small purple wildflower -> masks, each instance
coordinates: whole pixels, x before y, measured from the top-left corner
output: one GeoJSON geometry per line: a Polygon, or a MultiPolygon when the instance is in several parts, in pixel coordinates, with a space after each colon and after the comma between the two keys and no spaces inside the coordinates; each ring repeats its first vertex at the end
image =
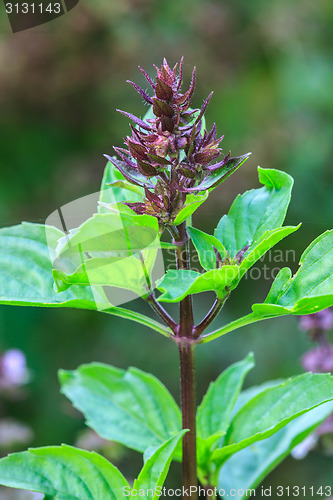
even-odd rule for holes
{"type": "Polygon", "coordinates": [[[333,412],[316,430],[316,434],[319,436],[329,434],[333,434],[333,412]]]}
{"type": "Polygon", "coordinates": [[[17,349],[10,349],[5,352],[0,358],[0,387],[5,388],[13,388],[22,385],[27,382],[29,377],[29,373],[27,368],[25,355],[21,350],[17,349]]]}
{"type": "Polygon", "coordinates": [[[312,349],[305,353],[301,359],[302,365],[305,371],[309,371],[315,373],[322,373],[333,372],[333,344],[324,344],[316,347],[312,349]]]}
{"type": "Polygon", "coordinates": [[[300,317],[300,326],[301,330],[306,331],[313,331],[320,330],[327,331],[333,328],[333,311],[329,308],[323,310],[316,313],[300,317]]]}
{"type": "MultiPolygon", "coordinates": [[[[333,328],[333,313],[332,309],[328,308],[316,313],[300,317],[300,329],[309,333],[312,340],[317,342],[317,346],[311,349],[302,356],[301,361],[303,367],[305,371],[309,371],[315,373],[333,373],[333,345],[327,340],[326,332],[333,328]]],[[[333,432],[333,414],[331,414],[317,429],[293,450],[292,454],[296,459],[304,458],[310,450],[316,447],[319,441],[326,453],[331,453],[332,444],[331,444],[333,432]],[[330,439],[323,440],[323,436],[330,439]]]]}

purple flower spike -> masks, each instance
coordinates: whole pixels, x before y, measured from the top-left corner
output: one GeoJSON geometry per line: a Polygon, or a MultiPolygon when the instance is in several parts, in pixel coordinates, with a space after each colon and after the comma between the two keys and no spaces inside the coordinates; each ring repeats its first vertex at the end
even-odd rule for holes
{"type": "Polygon", "coordinates": [[[114,148],[121,160],[111,157],[107,157],[118,169],[129,182],[145,188],[145,194],[142,202],[126,203],[137,213],[154,215],[162,225],[172,225],[186,201],[187,194],[203,191],[214,188],[228,177],[244,162],[248,155],[230,159],[230,153],[218,162],[223,149],[219,146],[224,136],[217,138],[216,125],[209,131],[202,129],[203,117],[213,93],[210,93],[200,109],[192,109],[191,102],[196,83],[196,68],[193,69],[189,88],[183,93],[181,89],[183,76],[183,57],[180,62],[171,68],[165,58],[161,67],[154,66],[156,70],[156,82],[145,71],[139,67],[153,91],[151,96],[135,83],[129,82],[151,108],[154,117],[144,120],[124,111],[118,110],[135,124],[131,126],[131,136],[127,136],[124,141],[127,148],[114,148]]]}

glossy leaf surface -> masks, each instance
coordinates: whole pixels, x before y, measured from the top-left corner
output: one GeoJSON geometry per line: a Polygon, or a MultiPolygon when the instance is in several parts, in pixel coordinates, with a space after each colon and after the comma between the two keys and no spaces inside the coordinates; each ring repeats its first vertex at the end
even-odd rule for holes
{"type": "Polygon", "coordinates": [[[54,287],[51,258],[55,259],[55,250],[59,238],[65,235],[54,227],[47,226],[48,242],[46,238],[46,226],[39,224],[23,223],[16,226],[0,229],[0,304],[48,307],[66,307],[95,310],[99,308],[104,312],[134,321],[149,327],[165,336],[170,333],[166,327],[158,322],[139,313],[122,308],[115,307],[110,304],[101,287],[82,287],[74,285],[69,290],[57,293],[54,287]]]}
{"type": "Polygon", "coordinates": [[[228,215],[223,216],[218,225],[215,231],[216,238],[220,240],[229,253],[233,257],[246,246],[257,240],[267,231],[280,227],[283,223],[290,200],[293,183],[293,179],[287,174],[278,170],[268,169],[263,169],[259,167],[258,170],[260,181],[265,187],[248,191],[243,194],[238,196],[232,205],[228,215]]]}
{"type": "Polygon", "coordinates": [[[108,286],[130,290],[139,296],[147,293],[148,286],[143,267],[141,261],[132,256],[125,259],[113,258],[94,258],[87,260],[84,264],[79,266],[73,274],[67,274],[59,270],[53,270],[53,276],[58,290],[62,291],[66,290],[73,285],[88,286],[108,286]]]}
{"type": "Polygon", "coordinates": [[[125,256],[142,250],[151,245],[158,236],[158,224],[156,218],[146,215],[127,214],[115,212],[106,214],[95,214],[80,226],[72,231],[60,240],[57,246],[57,255],[71,255],[76,252],[79,245],[82,254],[90,252],[91,257],[113,255],[125,256]]]}
{"type": "Polygon", "coordinates": [[[216,269],[217,259],[216,254],[213,247],[218,251],[222,259],[227,256],[227,253],[221,242],[213,236],[205,233],[193,227],[188,227],[188,231],[194,246],[197,252],[201,266],[207,271],[214,269],[216,269]]]}
{"type": "MultiPolygon", "coordinates": [[[[5,304],[56,307],[71,307],[89,309],[96,309],[95,299],[91,290],[75,286],[71,290],[60,293],[56,293],[52,276],[52,267],[50,253],[54,252],[57,240],[63,236],[62,232],[55,228],[48,227],[49,243],[46,239],[45,226],[40,224],[23,223],[16,226],[0,229],[0,303],[5,304]]],[[[101,290],[101,301],[104,305],[106,299],[101,290]]]]}
{"type": "Polygon", "coordinates": [[[226,265],[219,269],[212,270],[203,274],[194,271],[186,270],[169,270],[164,277],[156,282],[156,287],[163,293],[158,299],[159,301],[170,302],[179,302],[185,297],[190,294],[194,294],[206,291],[215,291],[219,298],[223,299],[226,294],[226,287],[232,283],[236,279],[239,274],[239,270],[238,266],[230,266],[226,265]]]}
{"type": "Polygon", "coordinates": [[[239,278],[233,285],[233,287],[237,286],[238,282],[248,269],[254,265],[263,255],[280,241],[297,230],[300,226],[286,226],[265,232],[257,241],[254,241],[244,253],[239,262],[237,258],[231,260],[228,253],[220,241],[215,237],[207,234],[194,228],[188,228],[190,236],[198,254],[200,263],[204,269],[208,270],[216,269],[217,259],[215,249],[220,253],[220,260],[227,259],[233,264],[239,265],[239,278]]]}
{"type": "Polygon", "coordinates": [[[249,269],[274,246],[283,239],[293,233],[299,229],[300,225],[298,226],[286,226],[268,231],[267,231],[257,240],[251,244],[249,248],[246,252],[242,261],[240,265],[241,273],[242,275],[249,269]]]}
{"type": "Polygon", "coordinates": [[[43,493],[49,498],[55,500],[90,500],[94,499],[113,500],[121,500],[123,496],[123,489],[128,483],[119,471],[107,460],[98,454],[63,445],[59,447],[52,447],[38,448],[10,455],[0,460],[0,484],[11,487],[43,493]]]}
{"type": "Polygon", "coordinates": [[[133,497],[137,497],[142,492],[149,492],[143,497],[153,500],[161,497],[156,494],[156,489],[162,487],[166,478],[176,448],[180,443],[183,436],[187,431],[186,430],[178,433],[177,435],[161,445],[145,462],[144,466],[138,477],[135,481],[133,487],[133,497]]]}
{"type": "Polygon", "coordinates": [[[333,377],[326,374],[315,374],[307,373],[291,379],[283,383],[267,389],[256,396],[245,404],[234,417],[225,438],[224,447],[215,451],[212,458],[217,464],[221,464],[231,455],[255,442],[266,438],[275,433],[297,417],[324,403],[333,399],[333,377]]]}
{"type": "Polygon", "coordinates": [[[254,359],[252,354],[249,354],[244,360],[233,364],[229,367],[218,377],[216,381],[211,383],[207,392],[197,410],[197,428],[198,436],[204,438],[208,438],[217,434],[225,434],[229,426],[231,414],[233,408],[242,387],[245,376],[254,366],[254,359]]]}
{"type": "Polygon", "coordinates": [[[195,194],[189,194],[186,196],[186,200],[183,208],[179,212],[176,217],[173,224],[176,225],[180,224],[188,218],[205,202],[208,197],[208,191],[204,191],[203,193],[195,194]]]}
{"type": "Polygon", "coordinates": [[[283,460],[288,456],[293,448],[307,437],[324,419],[330,415],[333,409],[332,401],[320,406],[297,418],[273,435],[268,438],[251,445],[230,457],[222,467],[219,474],[218,488],[221,488],[227,491],[234,489],[239,492],[234,498],[239,499],[246,498],[245,494],[241,494],[241,490],[251,489],[257,487],[268,474],[283,460]]]}
{"type": "Polygon", "coordinates": [[[301,257],[299,270],[293,278],[290,268],[281,269],[274,281],[264,303],[259,303],[252,306],[253,312],[233,322],[214,332],[203,337],[202,342],[207,342],[239,328],[262,320],[285,315],[300,315],[311,314],[326,308],[333,306],[333,230],[325,232],[310,244],[301,257]]]}
{"type": "Polygon", "coordinates": [[[203,483],[205,477],[209,477],[209,472],[212,459],[211,458],[213,451],[218,447],[218,443],[226,433],[230,424],[232,411],[242,387],[243,382],[246,375],[254,366],[254,360],[252,352],[243,360],[230,366],[218,377],[216,381],[211,383],[207,392],[197,410],[197,435],[198,447],[197,456],[200,476],[203,483]]]}
{"type": "Polygon", "coordinates": [[[291,307],[296,311],[301,311],[302,307],[307,308],[313,303],[315,306],[317,297],[321,296],[333,298],[333,230],[326,232],[313,241],[301,256],[300,263],[300,268],[294,277],[288,282],[284,284],[283,291],[269,297],[270,301],[277,299],[275,303],[287,308],[291,307]]]}
{"type": "Polygon", "coordinates": [[[255,314],[265,316],[289,314],[309,314],[333,305],[333,230],[324,233],[311,243],[301,256],[299,269],[295,276],[291,277],[291,271],[287,268],[282,269],[275,280],[267,297],[263,304],[256,304],[252,307],[255,314]]]}
{"type": "Polygon", "coordinates": [[[59,292],[65,290],[73,284],[89,286],[111,286],[130,290],[139,295],[145,295],[149,287],[146,274],[152,272],[159,244],[159,230],[156,218],[146,215],[131,215],[116,213],[96,214],[60,240],[57,249],[57,258],[54,264],[55,269],[53,275],[59,292]],[[143,266],[142,258],[145,262],[143,266]]]}
{"type": "Polygon", "coordinates": [[[181,411],[163,384],[151,375],[134,368],[126,371],[102,364],[90,364],[79,367],[76,371],[60,371],[59,376],[63,392],[84,415],[88,426],[92,428],[103,437],[121,443],[130,448],[143,452],[150,446],[159,446],[169,439],[181,430],[181,411]]]}

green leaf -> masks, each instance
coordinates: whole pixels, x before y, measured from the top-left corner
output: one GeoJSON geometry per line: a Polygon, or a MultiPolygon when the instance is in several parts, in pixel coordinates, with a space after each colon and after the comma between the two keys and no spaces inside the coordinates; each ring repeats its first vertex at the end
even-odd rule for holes
{"type": "Polygon", "coordinates": [[[106,184],[110,188],[118,188],[125,189],[125,190],[133,192],[140,196],[139,200],[140,199],[142,199],[143,193],[143,189],[138,186],[132,184],[125,180],[119,180],[106,184]]]}
{"type": "Polygon", "coordinates": [[[194,246],[198,254],[200,263],[203,268],[208,271],[212,269],[216,269],[216,255],[213,247],[215,247],[219,252],[222,258],[222,259],[228,255],[225,249],[219,240],[213,236],[207,234],[197,229],[192,227],[187,227],[188,231],[194,246]]]}
{"type": "Polygon", "coordinates": [[[123,257],[143,250],[154,242],[159,235],[158,223],[155,217],[147,215],[126,214],[115,212],[116,213],[99,214],[95,214],[78,227],[62,237],[57,246],[57,256],[65,257],[87,253],[92,257],[121,256],[123,257]]]}
{"type": "Polygon", "coordinates": [[[95,310],[99,309],[107,313],[131,320],[144,325],[166,336],[170,334],[170,330],[158,322],[139,313],[121,308],[114,307],[109,302],[101,288],[95,287],[86,288],[74,285],[69,290],[57,293],[54,288],[51,258],[54,259],[57,240],[65,235],[56,228],[39,224],[23,223],[16,226],[0,229],[0,304],[28,306],[53,307],[66,307],[95,310]],[[48,242],[45,236],[47,228],[48,242]]]}
{"type": "MultiPolygon", "coordinates": [[[[270,437],[249,446],[230,457],[222,467],[219,474],[218,488],[223,489],[227,492],[233,489],[238,491],[256,488],[269,473],[283,460],[288,456],[293,448],[300,443],[327,417],[333,412],[333,406],[332,402],[328,402],[295,419],[270,437]]],[[[246,498],[246,495],[239,494],[234,497],[239,499],[246,498]]]]}
{"type": "Polygon", "coordinates": [[[128,483],[116,467],[103,457],[95,453],[81,450],[69,446],[63,445],[59,447],[49,447],[32,449],[19,453],[12,454],[0,460],[0,483],[3,485],[42,493],[55,500],[90,500],[94,499],[113,500],[121,500],[123,496],[123,488],[128,487],[128,483]]]}
{"type": "MultiPolygon", "coordinates": [[[[142,119],[145,122],[152,119],[156,119],[156,117],[153,111],[153,107],[152,105],[148,107],[147,110],[142,119]]],[[[136,126],[135,127],[136,129],[136,126]]]]}
{"type": "MultiPolygon", "coordinates": [[[[205,439],[197,437],[198,476],[202,485],[216,485],[218,470],[215,463],[212,460],[212,455],[215,449],[223,447],[224,437],[228,427],[226,427],[225,431],[211,436],[205,439]]],[[[228,425],[234,417],[246,403],[268,388],[278,385],[285,381],[280,379],[279,380],[269,381],[258,386],[254,386],[241,392],[241,394],[237,388],[237,394],[239,394],[234,403],[231,407],[228,421],[228,425]]],[[[251,352],[246,359],[239,363],[245,366],[247,361],[251,362],[251,352]]]]}
{"type": "Polygon", "coordinates": [[[324,233],[311,243],[301,256],[299,269],[295,276],[291,278],[291,271],[287,268],[282,269],[275,280],[267,297],[263,304],[254,304],[252,308],[254,312],[257,316],[271,317],[277,315],[296,314],[294,315],[310,314],[333,305],[333,230],[324,233]]]}
{"type": "Polygon", "coordinates": [[[206,484],[205,478],[209,478],[210,474],[211,457],[213,452],[218,446],[218,442],[227,432],[230,422],[232,411],[242,387],[243,382],[246,375],[254,366],[254,358],[251,352],[245,359],[228,367],[218,378],[215,382],[211,383],[207,392],[197,410],[197,436],[198,446],[197,455],[199,471],[199,475],[202,482],[206,484]]]}
{"type": "Polygon", "coordinates": [[[233,408],[232,413],[232,419],[248,402],[259,394],[265,391],[266,389],[280,385],[286,382],[288,379],[275,379],[273,380],[267,381],[259,385],[253,386],[250,387],[240,393],[233,408]]]}
{"type": "Polygon", "coordinates": [[[263,169],[259,167],[258,170],[260,181],[265,187],[248,191],[236,198],[228,214],[222,217],[215,231],[215,237],[220,240],[229,253],[233,257],[246,246],[257,240],[267,231],[280,227],[283,223],[290,200],[293,180],[288,174],[277,170],[269,169],[263,169]]]}
{"type": "MultiPolygon", "coordinates": [[[[127,182],[125,178],[121,172],[109,161],[108,161],[105,168],[101,185],[100,192],[100,196],[99,201],[103,203],[112,203],[126,201],[142,201],[142,194],[140,195],[138,191],[136,193],[127,191],[129,190],[124,190],[121,184],[117,185],[117,183],[127,182]],[[110,187],[110,184],[114,184],[114,185],[110,187]]],[[[107,211],[101,207],[99,207],[99,213],[104,213],[107,211]]],[[[142,189],[137,186],[131,185],[138,189],[142,189]]]]}
{"type": "Polygon", "coordinates": [[[150,500],[154,500],[161,497],[157,494],[159,489],[162,488],[168,472],[174,454],[176,449],[187,430],[183,430],[163,444],[146,460],[144,466],[137,479],[135,480],[132,491],[132,496],[136,497],[140,496],[140,491],[145,493],[144,497],[150,500]]]}
{"type": "Polygon", "coordinates": [[[214,331],[201,336],[200,339],[200,343],[206,343],[216,339],[240,328],[267,318],[263,317],[258,317],[255,313],[251,313],[247,315],[237,319],[218,329],[214,331]]]}
{"type": "Polygon", "coordinates": [[[264,303],[259,303],[252,306],[253,312],[228,324],[210,334],[203,336],[201,342],[208,342],[237,329],[255,322],[283,315],[302,315],[311,314],[329,307],[333,306],[333,230],[325,232],[310,244],[301,257],[299,270],[293,278],[290,268],[281,269],[274,281],[264,303]]]}
{"type": "Polygon", "coordinates": [[[76,371],[60,371],[59,376],[63,393],[72,401],[73,405],[83,413],[87,421],[87,425],[92,428],[103,437],[121,443],[130,448],[143,452],[150,446],[159,446],[181,430],[181,412],[174,400],[163,384],[151,375],[134,368],[126,371],[98,363],[80,366],[76,371]]]}
{"type": "Polygon", "coordinates": [[[106,203],[99,201],[99,206],[98,213],[104,214],[103,213],[109,214],[111,213],[121,215],[126,215],[135,216],[136,214],[134,210],[133,210],[128,206],[122,202],[108,203],[106,203]]]}
{"type": "MultiPolygon", "coordinates": [[[[213,439],[204,441],[198,438],[197,443],[197,454],[200,459],[198,462],[199,469],[198,470],[201,483],[207,485],[216,485],[219,470],[212,461],[212,454],[216,448],[221,448],[224,442],[224,438],[222,435],[217,441],[213,435],[213,439]]],[[[268,388],[278,385],[286,381],[281,379],[279,380],[269,381],[257,386],[253,386],[241,392],[238,397],[231,411],[231,416],[229,420],[232,420],[237,413],[244,407],[246,403],[268,388]]]]}
{"type": "MultiPolygon", "coordinates": [[[[240,280],[249,268],[255,264],[266,252],[281,240],[295,231],[300,227],[288,226],[267,231],[257,240],[253,241],[239,262],[236,256],[233,260],[227,251],[219,240],[215,237],[207,234],[192,227],[188,228],[190,236],[198,254],[200,263],[204,269],[208,271],[216,269],[217,263],[215,249],[219,251],[222,259],[229,259],[230,265],[234,265],[238,266],[239,272],[235,275],[235,279],[227,285],[231,291],[237,286],[240,280]]],[[[202,276],[208,279],[207,273],[202,276]]]]}
{"type": "Polygon", "coordinates": [[[216,256],[214,248],[218,250],[222,258],[229,258],[228,253],[220,242],[216,238],[194,228],[189,227],[189,232],[192,240],[198,253],[200,262],[203,268],[209,271],[200,275],[196,272],[192,271],[179,271],[169,270],[165,276],[157,282],[157,288],[165,293],[158,299],[162,301],[172,302],[179,301],[187,295],[204,291],[215,291],[220,299],[224,297],[226,287],[230,290],[234,289],[248,269],[256,262],[273,246],[279,241],[293,232],[299,227],[290,227],[286,227],[280,228],[265,232],[260,238],[251,245],[240,264],[236,261],[231,260],[231,265],[224,265],[220,268],[216,269],[216,256]]]}
{"type": "Polygon", "coordinates": [[[324,403],[333,399],[333,377],[326,374],[315,374],[307,373],[291,379],[279,385],[267,389],[256,396],[244,405],[234,417],[232,421],[224,441],[224,447],[214,451],[212,458],[215,462],[220,465],[231,455],[255,442],[270,436],[299,416],[324,403]]]}
{"type": "Polygon", "coordinates": [[[243,360],[233,364],[229,367],[218,377],[216,381],[211,383],[205,396],[197,411],[197,428],[198,436],[205,439],[212,436],[225,434],[229,426],[231,414],[233,408],[242,387],[245,376],[254,366],[254,358],[252,352],[243,360]]]}
{"type": "Polygon", "coordinates": [[[219,299],[223,299],[226,294],[226,289],[237,277],[239,273],[239,267],[226,265],[218,269],[212,270],[203,274],[194,271],[186,270],[168,270],[165,276],[156,282],[156,287],[163,293],[158,299],[158,301],[171,302],[178,302],[188,295],[208,291],[215,291],[219,299]]]}
{"type": "Polygon", "coordinates": [[[156,218],[146,215],[129,215],[117,213],[109,213],[107,214],[96,214],[60,240],[57,249],[58,256],[54,264],[55,269],[53,273],[56,285],[59,291],[67,290],[72,284],[90,286],[110,286],[130,290],[139,295],[145,295],[150,286],[147,280],[147,273],[151,275],[159,245],[159,230],[156,218]],[[145,261],[146,270],[143,265],[140,254],[145,261]]]}
{"type": "Polygon", "coordinates": [[[179,225],[188,218],[205,202],[208,197],[208,191],[198,194],[187,194],[186,199],[184,206],[177,215],[173,223],[175,225],[179,225]]]}
{"type": "MultiPolygon", "coordinates": [[[[246,251],[239,265],[239,280],[244,275],[249,268],[253,265],[271,248],[284,238],[297,230],[300,226],[295,227],[293,226],[287,226],[267,231],[257,240],[252,243],[246,251]]],[[[199,257],[199,261],[203,268],[207,270],[216,269],[216,255],[214,250],[214,246],[218,250],[222,258],[229,257],[228,253],[220,241],[216,238],[194,228],[189,227],[188,230],[199,257]]]]}
{"type": "Polygon", "coordinates": [[[292,278],[292,272],[290,268],[282,268],[277,275],[272,284],[269,292],[265,300],[269,304],[273,303],[280,298],[281,295],[283,294],[290,283],[290,279],[292,278]]]}
{"type": "Polygon", "coordinates": [[[103,258],[95,258],[89,259],[77,268],[74,273],[68,274],[58,270],[53,270],[53,278],[59,291],[67,290],[71,285],[92,286],[110,286],[130,290],[139,296],[147,294],[148,286],[143,267],[141,261],[133,256],[121,259],[115,257],[103,258]]]}
{"type": "Polygon", "coordinates": [[[246,252],[243,260],[240,265],[241,275],[246,274],[244,273],[257,262],[263,255],[280,241],[294,232],[299,229],[300,225],[296,226],[287,226],[267,231],[257,240],[251,244],[249,248],[246,252]]]}
{"type": "Polygon", "coordinates": [[[319,296],[330,296],[333,301],[333,230],[326,232],[313,241],[305,251],[301,257],[300,262],[300,268],[296,274],[290,281],[283,293],[277,297],[277,301],[272,302],[287,308],[292,308],[294,313],[301,314],[307,314],[304,310],[308,309],[312,302],[316,309],[316,298],[319,296]]]}
{"type": "Polygon", "coordinates": [[[55,228],[39,224],[23,223],[16,226],[0,229],[0,304],[56,307],[68,307],[88,309],[97,309],[98,305],[106,306],[108,302],[102,290],[96,289],[95,297],[91,289],[74,286],[70,290],[58,294],[54,289],[52,275],[52,267],[50,253],[54,252],[57,240],[63,236],[62,232],[55,228]],[[97,293],[100,298],[100,304],[96,305],[97,293]],[[48,236],[48,242],[46,238],[46,227],[48,236]]]}

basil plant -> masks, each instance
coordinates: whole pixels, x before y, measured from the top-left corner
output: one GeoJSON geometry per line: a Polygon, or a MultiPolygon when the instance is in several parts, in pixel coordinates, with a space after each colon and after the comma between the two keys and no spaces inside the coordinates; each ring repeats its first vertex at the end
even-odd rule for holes
{"type": "Polygon", "coordinates": [[[154,80],[141,69],[151,89],[148,93],[130,81],[150,108],[143,119],[121,110],[131,122],[131,134],[124,139],[124,147],[115,147],[115,156],[109,156],[100,191],[91,216],[84,220],[85,204],[77,205],[72,218],[68,217],[69,210],[58,211],[44,225],[28,223],[0,229],[0,303],[21,306],[61,307],[89,309],[124,318],[143,325],[173,341],[179,352],[181,379],[181,406],[176,402],[163,384],[153,376],[133,367],[126,371],[100,363],[84,364],[75,371],[59,371],[61,391],[85,417],[87,425],[103,437],[143,453],[143,468],[131,485],[123,474],[101,455],[65,445],[38,448],[8,455],[0,460],[0,484],[41,493],[47,500],[110,500],[138,496],[154,499],[160,496],[172,460],[182,463],[183,483],[177,495],[195,500],[203,494],[212,499],[225,497],[246,498],[276,466],[333,411],[333,378],[328,374],[305,374],[285,380],[273,381],[242,391],[243,380],[254,365],[253,354],[230,366],[213,382],[197,408],[195,392],[195,350],[202,344],[213,341],[244,326],[278,316],[311,314],[333,305],[333,230],[326,231],[310,244],[301,257],[299,270],[293,275],[289,268],[283,267],[276,277],[265,300],[254,304],[248,314],[214,331],[209,328],[248,270],[274,246],[300,227],[283,225],[290,200],[293,180],[286,172],[258,167],[260,187],[238,195],[228,212],[218,222],[213,235],[192,226],[192,215],[205,201],[213,189],[222,189],[222,183],[247,160],[249,153],[237,157],[223,156],[215,124],[210,130],[206,129],[204,114],[211,97],[207,98],[200,110],[190,106],[196,79],[195,68],[188,91],[182,92],[182,60],[171,69],[165,59],[154,80]],[[205,317],[195,325],[192,304],[193,295],[211,291],[216,297],[205,317]],[[138,296],[152,307],[152,318],[121,306],[138,296]],[[175,264],[164,271],[163,252],[173,252],[175,264]],[[173,318],[165,307],[167,303],[179,304],[179,317],[173,318]],[[200,263],[201,271],[190,269],[194,250],[200,263]]]}

